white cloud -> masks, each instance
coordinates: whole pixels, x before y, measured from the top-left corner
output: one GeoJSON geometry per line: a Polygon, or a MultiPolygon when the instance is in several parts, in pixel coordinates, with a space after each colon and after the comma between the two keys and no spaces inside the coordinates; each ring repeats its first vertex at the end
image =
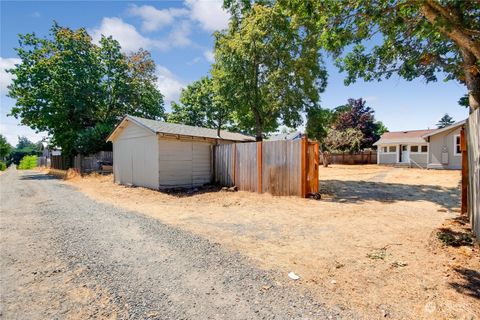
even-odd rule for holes
{"type": "Polygon", "coordinates": [[[177,17],[182,17],[188,15],[188,9],[171,8],[159,10],[152,6],[147,5],[139,6],[132,4],[128,10],[131,15],[136,16],[142,18],[142,31],[153,31],[158,30],[168,25],[171,25],[177,17]]]}
{"type": "Polygon", "coordinates": [[[18,64],[22,61],[21,60],[17,58],[4,58],[0,57],[0,94],[4,96],[7,92],[7,86],[12,83],[13,75],[11,74],[6,72],[6,69],[10,69],[16,66],[14,64],[18,64]]]}
{"type": "Polygon", "coordinates": [[[141,35],[133,25],[124,22],[122,19],[114,17],[104,17],[99,27],[90,30],[94,42],[100,41],[102,35],[111,36],[119,42],[124,52],[132,52],[141,48],[146,49],[157,49],[163,51],[175,47],[183,47],[192,44],[192,42],[189,38],[191,30],[191,23],[188,21],[183,21],[176,24],[165,39],[154,39],[141,35]]]}
{"type": "Polygon", "coordinates": [[[210,32],[219,30],[224,29],[228,27],[228,23],[230,16],[228,12],[222,7],[223,3],[223,0],[213,0],[209,1],[201,0],[185,0],[185,3],[190,10],[190,16],[192,20],[198,21],[203,29],[210,32]]]}
{"type": "Polygon", "coordinates": [[[105,17],[98,28],[91,30],[92,37],[95,43],[101,39],[101,35],[111,36],[119,42],[123,51],[130,52],[135,51],[141,48],[148,49],[155,47],[162,48],[161,44],[140,34],[133,25],[125,23],[122,19],[114,17],[105,17]]]}
{"type": "Polygon", "coordinates": [[[215,61],[214,56],[214,54],[212,50],[206,50],[205,52],[204,50],[204,54],[203,52],[205,58],[208,62],[213,63],[215,61]]]}
{"type": "Polygon", "coordinates": [[[188,62],[187,61],[187,65],[192,65],[196,64],[202,60],[202,58],[198,56],[194,58],[188,62]]]}
{"type": "Polygon", "coordinates": [[[164,96],[164,100],[168,106],[173,101],[178,101],[181,91],[181,90],[185,85],[179,80],[177,78],[169,69],[163,66],[158,65],[156,72],[158,78],[157,83],[157,87],[164,96]]]}
{"type": "Polygon", "coordinates": [[[172,30],[168,37],[168,41],[171,46],[176,47],[182,47],[190,45],[192,42],[189,38],[190,33],[191,31],[191,27],[190,22],[186,21],[182,21],[172,30]]]}

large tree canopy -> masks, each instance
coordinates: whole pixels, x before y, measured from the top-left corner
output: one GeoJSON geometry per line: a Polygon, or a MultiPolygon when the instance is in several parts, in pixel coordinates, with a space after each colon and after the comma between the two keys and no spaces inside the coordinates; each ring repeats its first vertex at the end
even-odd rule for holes
{"type": "Polygon", "coordinates": [[[257,140],[261,140],[265,134],[276,130],[280,122],[288,127],[297,127],[302,121],[301,112],[315,105],[319,99],[319,92],[324,91],[326,72],[321,63],[321,58],[317,49],[317,37],[302,26],[308,22],[299,22],[297,16],[289,16],[277,5],[267,6],[255,4],[251,9],[232,23],[226,31],[216,33],[215,60],[212,71],[213,82],[223,102],[233,111],[233,115],[241,130],[256,134],[257,140]]]}
{"type": "Polygon", "coordinates": [[[367,106],[364,99],[360,98],[358,99],[348,99],[347,104],[336,107],[335,109],[311,108],[307,111],[307,119],[306,132],[308,136],[319,141],[322,149],[349,151],[360,149],[371,148],[374,144],[384,132],[388,131],[382,122],[375,120],[373,109],[367,106]]]}
{"type": "Polygon", "coordinates": [[[336,108],[343,110],[335,119],[333,124],[333,128],[339,131],[344,131],[348,129],[355,129],[361,132],[363,136],[362,137],[359,145],[360,149],[370,148],[379,138],[378,131],[379,124],[375,121],[374,110],[366,105],[366,101],[360,98],[358,99],[348,99],[347,105],[336,108]]]}
{"type": "Polygon", "coordinates": [[[19,46],[16,50],[21,62],[8,72],[14,75],[13,83],[9,88],[9,96],[16,99],[16,106],[12,108],[11,115],[21,119],[21,123],[39,131],[47,131],[52,138],[52,143],[61,147],[64,154],[72,155],[78,152],[85,153],[96,152],[104,147],[106,137],[116,122],[127,113],[150,118],[159,118],[163,116],[163,97],[155,85],[155,66],[148,52],[141,51],[128,56],[122,53],[119,43],[110,37],[103,37],[98,45],[94,43],[84,28],[73,30],[54,24],[49,38],[40,38],[33,34],[20,35],[19,46]]]}
{"type": "Polygon", "coordinates": [[[320,1],[280,0],[283,6],[295,14],[315,22],[321,48],[333,53],[341,71],[347,71],[346,84],[352,83],[359,78],[367,80],[380,80],[397,74],[409,81],[417,77],[422,77],[427,81],[436,81],[439,75],[445,74],[445,80],[454,79],[466,85],[468,91],[470,108],[475,109],[480,108],[480,2],[460,0],[425,0],[421,1],[399,0],[386,1],[382,0],[328,0],[320,1]]]}
{"type": "Polygon", "coordinates": [[[226,128],[231,123],[231,112],[227,106],[218,94],[214,87],[212,78],[204,77],[199,80],[192,83],[182,90],[180,98],[180,104],[172,103],[172,111],[166,119],[170,122],[181,123],[189,125],[211,128],[219,130],[226,128]]]}

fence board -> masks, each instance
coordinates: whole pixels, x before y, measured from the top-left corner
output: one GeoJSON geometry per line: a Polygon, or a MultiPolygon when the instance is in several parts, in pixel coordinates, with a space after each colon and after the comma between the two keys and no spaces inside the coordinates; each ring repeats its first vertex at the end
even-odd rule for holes
{"type": "Polygon", "coordinates": [[[243,144],[236,144],[236,151],[235,155],[236,159],[236,166],[235,170],[236,182],[237,187],[241,190],[254,192],[258,192],[257,184],[258,184],[257,174],[258,170],[257,161],[257,143],[247,143],[243,144]]]}
{"type": "Polygon", "coordinates": [[[473,231],[479,241],[480,236],[480,111],[478,109],[471,113],[466,123],[466,138],[468,161],[468,187],[467,189],[468,193],[467,198],[468,214],[472,227],[473,231]]]}
{"type": "MultiPolygon", "coordinates": [[[[371,151],[366,151],[355,153],[333,153],[329,154],[328,158],[330,164],[351,164],[349,165],[358,164],[377,164],[377,152],[370,150],[371,151]]],[[[323,163],[323,159],[324,155],[320,153],[320,162],[323,163]]]]}
{"type": "Polygon", "coordinates": [[[62,170],[66,170],[67,168],[67,162],[65,157],[61,155],[55,156],[52,155],[51,158],[51,168],[56,169],[62,170]]]}
{"type": "MultiPolygon", "coordinates": [[[[285,140],[269,141],[216,146],[214,151],[215,165],[215,181],[225,186],[231,186],[235,185],[241,190],[246,191],[267,193],[286,196],[290,195],[303,196],[307,187],[304,183],[308,180],[312,182],[308,189],[313,193],[318,191],[318,161],[316,166],[310,167],[306,160],[307,154],[307,141],[297,140],[293,141],[285,140]],[[234,163],[233,171],[230,165],[234,163]],[[307,179],[306,175],[312,175],[307,179]]],[[[318,143],[309,143],[315,156],[315,146],[318,151],[318,143]]]]}
{"type": "Polygon", "coordinates": [[[101,151],[95,154],[86,156],[82,155],[78,155],[74,157],[74,167],[78,172],[83,173],[87,173],[96,171],[100,171],[100,166],[99,161],[113,163],[113,151],[101,151]]]}

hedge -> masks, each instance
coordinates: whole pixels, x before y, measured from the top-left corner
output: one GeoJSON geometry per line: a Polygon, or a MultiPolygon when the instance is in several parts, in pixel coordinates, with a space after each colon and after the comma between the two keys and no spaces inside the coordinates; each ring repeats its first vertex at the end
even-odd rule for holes
{"type": "Polygon", "coordinates": [[[24,156],[17,167],[17,169],[18,169],[22,170],[35,168],[37,165],[37,156],[35,155],[27,155],[29,156],[24,156]]]}

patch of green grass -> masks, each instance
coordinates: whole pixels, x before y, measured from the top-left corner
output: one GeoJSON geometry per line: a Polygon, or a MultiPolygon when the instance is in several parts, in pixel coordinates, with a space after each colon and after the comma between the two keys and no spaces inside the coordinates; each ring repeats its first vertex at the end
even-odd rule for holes
{"type": "Polygon", "coordinates": [[[473,243],[473,238],[471,234],[467,233],[455,232],[449,229],[442,228],[437,234],[438,239],[444,244],[450,246],[458,247],[459,246],[468,245],[472,245],[473,243]]]}

